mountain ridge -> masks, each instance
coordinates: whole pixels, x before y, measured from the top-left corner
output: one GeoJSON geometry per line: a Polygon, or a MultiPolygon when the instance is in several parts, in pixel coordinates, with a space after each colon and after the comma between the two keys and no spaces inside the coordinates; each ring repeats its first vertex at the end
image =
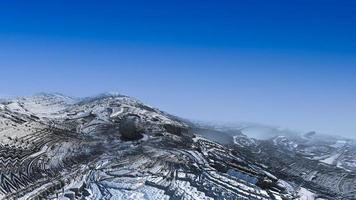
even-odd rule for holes
{"type": "MultiPolygon", "coordinates": [[[[33,96],[16,98],[0,104],[0,170],[2,178],[0,182],[0,198],[9,199],[158,199],[298,199],[311,194],[317,198],[326,198],[343,199],[345,191],[339,193],[329,193],[325,191],[326,186],[320,183],[320,187],[300,186],[299,181],[295,181],[286,174],[279,173],[277,169],[285,167],[283,163],[275,166],[262,158],[274,159],[278,155],[289,162],[296,158],[290,155],[304,151],[293,146],[288,146],[290,139],[299,145],[298,141],[290,138],[275,140],[254,140],[237,131],[207,127],[172,115],[147,105],[134,98],[118,94],[103,94],[89,98],[76,99],[59,94],[42,93],[33,96]],[[290,153],[275,155],[274,148],[277,152],[286,147],[290,153]],[[222,139],[217,138],[217,134],[227,134],[222,139]]],[[[339,182],[348,187],[352,172],[339,182]]],[[[348,165],[346,160],[342,166],[339,170],[346,170],[348,165]]],[[[343,150],[344,146],[340,143],[335,152],[343,150]]],[[[354,196],[355,188],[347,190],[354,196]]],[[[325,153],[325,157],[319,158],[320,162],[329,157],[325,153]]]]}

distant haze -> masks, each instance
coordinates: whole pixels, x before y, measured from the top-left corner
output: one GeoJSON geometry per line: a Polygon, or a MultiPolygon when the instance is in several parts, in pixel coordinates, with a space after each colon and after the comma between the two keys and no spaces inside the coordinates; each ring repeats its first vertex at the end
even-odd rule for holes
{"type": "Polygon", "coordinates": [[[202,2],[180,1],[157,1],[148,3],[143,1],[128,1],[124,3],[101,3],[93,1],[62,1],[55,3],[48,1],[26,4],[4,2],[0,9],[0,94],[7,96],[30,95],[39,92],[59,92],[73,96],[88,96],[108,91],[115,91],[138,98],[144,102],[176,115],[191,119],[234,122],[243,121],[279,126],[302,131],[313,131],[356,138],[356,1],[261,1],[260,3],[244,1],[206,1],[202,2]]]}

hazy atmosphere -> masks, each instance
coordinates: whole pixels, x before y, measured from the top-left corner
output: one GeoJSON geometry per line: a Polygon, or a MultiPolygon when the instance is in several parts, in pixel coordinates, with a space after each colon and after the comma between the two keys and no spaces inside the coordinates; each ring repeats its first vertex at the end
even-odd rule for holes
{"type": "Polygon", "coordinates": [[[236,122],[240,121],[255,122],[304,131],[314,131],[351,137],[356,137],[355,125],[356,115],[356,18],[354,1],[307,1],[298,1],[294,3],[283,1],[251,1],[237,4],[236,1],[208,1],[192,3],[191,1],[128,1],[120,4],[110,0],[96,5],[91,1],[60,1],[56,3],[45,1],[23,2],[10,1],[0,3],[0,97],[29,95],[40,92],[58,92],[73,96],[89,96],[104,92],[113,91],[135,97],[146,103],[176,115],[191,119],[236,122]]]}

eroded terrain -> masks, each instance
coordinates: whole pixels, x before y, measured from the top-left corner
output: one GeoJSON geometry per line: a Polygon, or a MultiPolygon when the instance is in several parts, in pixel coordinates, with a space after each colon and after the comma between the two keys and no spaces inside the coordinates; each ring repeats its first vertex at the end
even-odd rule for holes
{"type": "Polygon", "coordinates": [[[227,147],[194,134],[191,130],[191,124],[141,103],[135,99],[119,95],[106,95],[78,100],[56,94],[42,94],[34,96],[2,101],[0,111],[0,195],[2,199],[291,199],[298,195],[287,188],[283,182],[260,167],[253,162],[245,160],[241,154],[227,147]]]}
{"type": "Polygon", "coordinates": [[[223,199],[355,199],[355,165],[354,158],[355,144],[350,140],[342,140],[331,138],[323,140],[315,140],[315,134],[311,133],[299,137],[278,135],[264,140],[251,138],[242,133],[240,129],[232,129],[204,126],[181,119],[146,105],[135,99],[126,96],[106,94],[91,98],[76,99],[57,94],[41,94],[33,96],[0,101],[0,199],[223,199]]]}

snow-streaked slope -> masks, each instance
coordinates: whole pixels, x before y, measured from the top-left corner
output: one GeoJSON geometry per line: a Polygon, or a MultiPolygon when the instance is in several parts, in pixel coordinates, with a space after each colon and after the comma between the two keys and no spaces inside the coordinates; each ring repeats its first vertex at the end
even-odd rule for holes
{"type": "Polygon", "coordinates": [[[297,193],[284,187],[279,179],[267,171],[257,163],[246,160],[246,156],[232,149],[195,134],[192,124],[144,104],[136,99],[122,95],[107,94],[79,100],[57,94],[40,94],[30,97],[21,97],[0,103],[0,170],[2,178],[0,180],[0,198],[17,199],[267,199],[289,199],[297,197],[297,193]],[[137,131],[142,137],[134,139],[123,134],[123,130],[133,130],[132,135],[137,131]],[[122,120],[131,118],[140,119],[133,123],[127,123],[128,129],[120,127],[122,120]],[[134,123],[140,123],[138,129],[134,123]]]}

